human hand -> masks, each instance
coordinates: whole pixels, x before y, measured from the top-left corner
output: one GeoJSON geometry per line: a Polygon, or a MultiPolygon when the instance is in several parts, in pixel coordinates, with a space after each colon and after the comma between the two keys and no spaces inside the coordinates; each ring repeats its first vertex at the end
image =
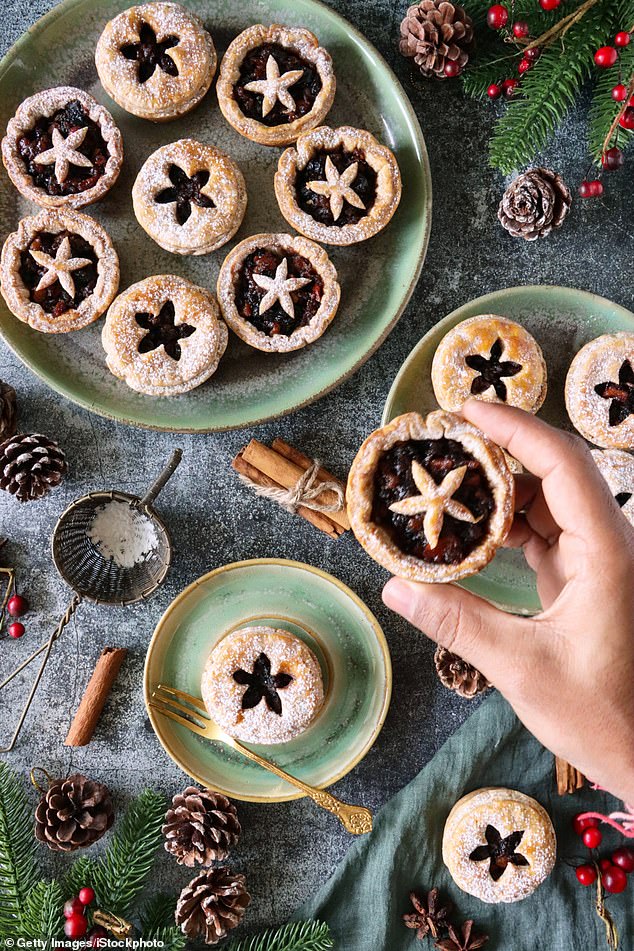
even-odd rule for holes
{"type": "Polygon", "coordinates": [[[582,440],[520,410],[499,404],[468,400],[462,414],[523,464],[528,473],[516,477],[516,515],[506,545],[523,548],[527,561],[537,574],[537,585],[543,611],[530,619],[509,615],[455,585],[422,584],[392,577],[383,590],[383,602],[433,639],[479,669],[503,694],[527,728],[549,749],[621,799],[634,803],[634,530],[619,509],[582,440]]]}

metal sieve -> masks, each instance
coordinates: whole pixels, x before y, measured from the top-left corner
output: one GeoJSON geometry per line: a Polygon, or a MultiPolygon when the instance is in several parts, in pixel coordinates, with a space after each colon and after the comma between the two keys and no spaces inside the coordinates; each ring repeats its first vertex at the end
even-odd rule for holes
{"type": "Polygon", "coordinates": [[[171,563],[172,547],[167,529],[151,505],[173,474],[182,459],[182,450],[176,449],[165,468],[145,495],[141,498],[114,490],[90,493],[74,501],[61,515],[54,530],[52,541],[52,557],[59,574],[75,592],[70,604],[49,639],[15,669],[0,685],[0,691],[40,654],[44,655],[9,745],[0,749],[2,753],[11,751],[15,745],[47,663],[54,643],[67,625],[81,602],[87,600],[97,603],[125,606],[149,597],[164,581],[171,563]],[[97,513],[101,507],[113,501],[128,503],[138,520],[150,520],[158,543],[146,556],[129,567],[120,566],[114,559],[105,557],[88,535],[97,513]]]}

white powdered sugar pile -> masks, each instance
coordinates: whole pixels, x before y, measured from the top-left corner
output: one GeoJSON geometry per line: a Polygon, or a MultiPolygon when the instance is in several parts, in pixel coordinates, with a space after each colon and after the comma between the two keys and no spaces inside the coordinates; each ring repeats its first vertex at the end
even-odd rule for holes
{"type": "Polygon", "coordinates": [[[159,540],[153,522],[126,502],[113,499],[96,510],[95,516],[88,532],[88,536],[104,559],[113,560],[120,568],[131,568],[149,558],[157,549],[159,540]]]}

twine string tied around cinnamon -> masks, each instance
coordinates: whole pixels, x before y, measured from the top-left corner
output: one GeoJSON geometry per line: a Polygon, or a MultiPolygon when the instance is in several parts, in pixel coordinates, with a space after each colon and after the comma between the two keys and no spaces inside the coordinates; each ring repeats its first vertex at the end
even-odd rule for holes
{"type": "Polygon", "coordinates": [[[288,488],[278,488],[259,485],[244,475],[240,475],[241,481],[251,487],[258,496],[269,499],[276,502],[287,511],[295,514],[300,505],[318,512],[339,512],[345,509],[345,495],[344,490],[340,484],[334,481],[327,481],[317,482],[318,475],[321,465],[319,460],[313,459],[311,465],[299,478],[294,485],[288,488]],[[330,491],[335,494],[335,500],[330,503],[318,502],[319,497],[324,493],[330,491]]]}

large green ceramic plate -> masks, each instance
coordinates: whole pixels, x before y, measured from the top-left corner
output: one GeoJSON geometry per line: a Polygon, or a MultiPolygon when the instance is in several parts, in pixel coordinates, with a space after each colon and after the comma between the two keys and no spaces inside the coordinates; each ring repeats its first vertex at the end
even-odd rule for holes
{"type": "MultiPolygon", "coordinates": [[[[510,318],[525,326],[537,340],[542,348],[548,368],[548,394],[540,415],[554,426],[572,430],[565,408],[564,387],[567,370],[576,352],[591,339],[605,333],[634,330],[634,314],[609,300],[580,290],[555,286],[524,286],[498,291],[471,301],[450,314],[434,326],[415,347],[402,366],[388,395],[383,414],[383,425],[405,412],[414,411],[424,414],[438,407],[434,397],[430,376],[432,359],[441,340],[450,329],[463,320],[479,314],[494,314],[510,318]]],[[[541,607],[535,585],[535,577],[520,551],[503,548],[481,573],[461,583],[466,588],[511,612],[534,615],[541,607]]]]}
{"type": "MultiPolygon", "coordinates": [[[[90,410],[135,425],[178,431],[210,431],[244,426],[291,411],[323,395],[358,368],[380,344],[402,313],[420,273],[428,241],[431,213],[431,185],[427,154],[418,121],[400,84],[375,49],[346,21],[316,0],[188,0],[187,6],[203,18],[221,54],[233,37],[251,23],[274,22],[309,27],[333,55],[337,77],[337,96],[326,122],[332,125],[347,124],[369,129],[396,152],[404,183],[402,204],[387,229],[377,238],[350,249],[333,249],[330,253],[340,275],[343,301],[335,321],[323,338],[303,351],[288,355],[266,355],[252,349],[233,336],[218,372],[206,385],[180,397],[154,398],[135,393],[106,370],[100,340],[101,322],[70,335],[42,335],[28,329],[0,305],[0,333],[19,357],[53,389],[90,410]]],[[[281,150],[262,147],[241,137],[222,118],[213,89],[190,116],[157,126],[126,114],[107,97],[97,80],[93,57],[96,43],[106,21],[130,4],[131,0],[64,0],[14,46],[0,64],[0,129],[4,127],[23,97],[53,85],[76,85],[88,90],[111,110],[124,136],[126,159],[119,182],[105,200],[84,210],[98,218],[112,235],[121,258],[121,287],[155,273],[175,273],[214,290],[219,266],[230,247],[253,232],[289,230],[276,205],[272,179],[281,150]],[[237,159],[247,180],[249,204],[245,222],[231,243],[213,254],[190,259],[172,255],[155,245],[135,221],[129,192],[143,160],[160,145],[186,136],[215,143],[237,159]]],[[[19,196],[4,172],[0,176],[0,220],[3,239],[21,217],[36,210],[19,196]]]]}
{"type": "MultiPolygon", "coordinates": [[[[165,683],[199,698],[202,671],[211,649],[228,631],[258,620],[290,631],[306,641],[320,660],[326,691],[324,707],[312,725],[299,737],[287,743],[252,747],[290,773],[317,787],[326,787],[349,772],[371,748],[383,725],[391,695],[391,661],[383,632],[371,612],[355,594],[335,578],[318,569],[300,563],[274,559],[261,559],[226,565],[198,579],[176,598],[157,626],[147,653],[144,682],[146,702],[157,683],[165,683]]],[[[148,707],[149,716],[160,742],[174,761],[196,781],[238,799],[263,802],[283,801],[301,797],[303,793],[223,745],[206,741],[148,707]]]]}

